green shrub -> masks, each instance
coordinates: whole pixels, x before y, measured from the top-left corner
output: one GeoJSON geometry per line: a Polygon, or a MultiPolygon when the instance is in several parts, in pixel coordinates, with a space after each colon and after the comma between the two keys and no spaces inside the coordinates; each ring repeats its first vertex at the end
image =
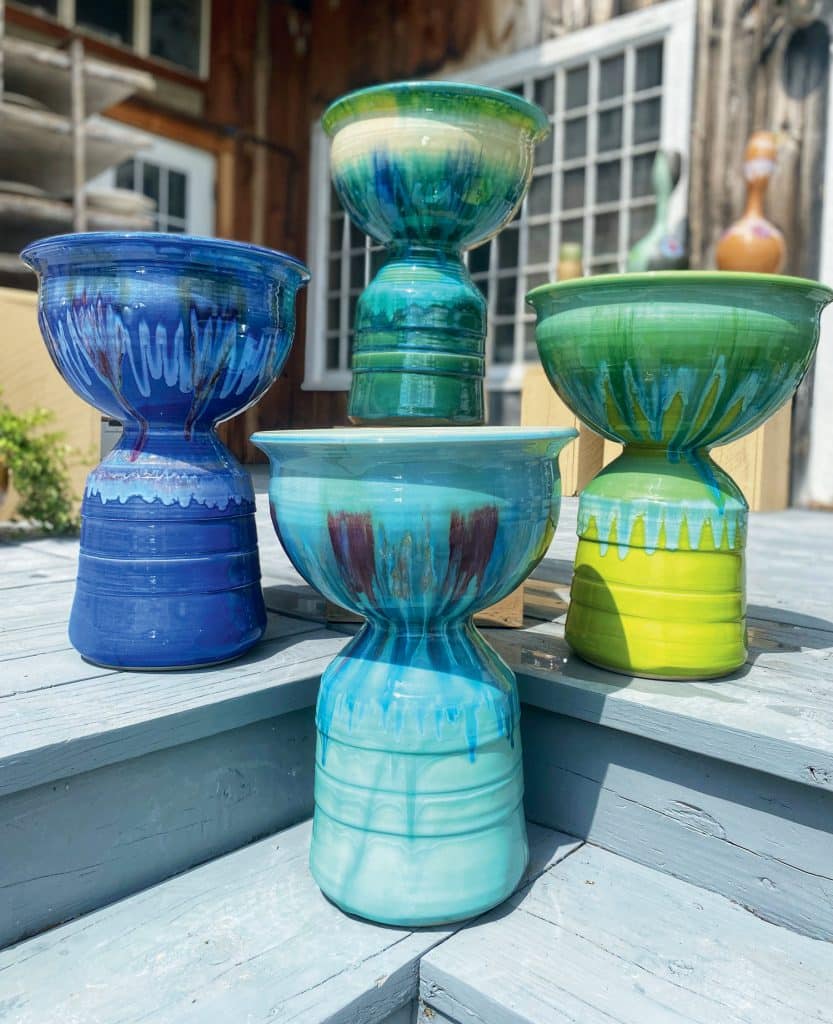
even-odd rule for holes
{"type": "Polygon", "coordinates": [[[67,460],[71,450],[60,433],[44,431],[44,427],[54,418],[47,409],[38,408],[23,414],[14,413],[0,397],[0,466],[5,466],[20,497],[18,508],[19,515],[32,521],[44,531],[61,534],[75,532],[78,527],[78,519],[73,513],[71,487],[67,470],[67,460]]]}

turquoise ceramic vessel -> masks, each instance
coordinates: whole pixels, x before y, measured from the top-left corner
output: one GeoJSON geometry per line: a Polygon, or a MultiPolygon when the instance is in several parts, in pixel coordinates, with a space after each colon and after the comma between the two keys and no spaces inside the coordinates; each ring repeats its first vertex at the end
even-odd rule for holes
{"type": "Polygon", "coordinates": [[[297,570],[324,596],[365,616],[367,622],[323,674],[316,715],[318,733],[311,870],[325,894],[345,910],[376,921],[403,926],[429,925],[466,918],[499,903],[513,891],[525,869],[528,855],[524,819],[518,696],[514,675],[472,624],[472,615],[516,588],[544,555],[556,526],[561,499],[557,455],[576,433],[570,429],[370,429],[258,433],[251,439],[270,456],[270,506],[280,541],[297,570]]]}
{"type": "Polygon", "coordinates": [[[359,423],[476,424],[484,422],[483,378],[485,366],[486,303],[463,264],[462,251],[487,240],[512,218],[524,196],[532,174],[534,145],[550,131],[546,113],[514,94],[465,84],[421,81],[377,86],[342,97],[325,112],[322,123],[333,139],[331,163],[334,187],[355,224],[389,249],[389,258],[358,301],[349,416],[359,423]]]}

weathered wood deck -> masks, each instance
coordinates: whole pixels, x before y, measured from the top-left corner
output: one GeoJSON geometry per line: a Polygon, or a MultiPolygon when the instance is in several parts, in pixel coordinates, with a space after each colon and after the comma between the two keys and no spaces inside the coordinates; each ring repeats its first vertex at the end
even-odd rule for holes
{"type": "Polygon", "coordinates": [[[678,684],[633,680],[590,667],[571,655],[562,638],[575,534],[575,501],[566,501],[556,540],[527,591],[524,630],[488,630],[491,640],[517,672],[523,701],[527,815],[543,828],[525,918],[502,909],[481,925],[452,937],[447,929],[413,934],[345,919],[319,896],[305,868],[306,825],[312,798],[313,709],[319,675],[352,629],[323,624],[323,603],[293,572],[276,541],[263,499],[258,520],[267,603],[272,611],[266,640],[246,658],[213,670],[179,673],[125,673],[89,666],[65,637],[78,542],[0,543],[0,947],[86,913],[91,915],[25,942],[0,955],[0,1018],[15,1022],[233,1019],[232,1007],[246,1006],[246,1020],[409,1020],[420,977],[427,1007],[437,1020],[647,1020],[682,985],[694,1000],[689,1016],[669,1009],[668,1019],[713,1021],[704,992],[713,991],[721,1020],[763,1020],[779,1011],[777,985],[766,983],[766,958],[737,952],[750,984],[733,987],[717,961],[742,943],[784,953],[784,979],[795,987],[794,1013],[781,1019],[833,1021],[833,998],[813,983],[814,972],[833,976],[833,515],[801,511],[752,515],[749,546],[750,662],[730,680],[678,684]],[[609,915],[617,915],[616,891],[594,887],[607,872],[633,899],[655,899],[659,943],[642,948],[623,917],[620,927],[609,915]],[[573,965],[569,1000],[579,1000],[596,971],[604,981],[584,1016],[553,1015],[565,998],[558,955],[535,953],[541,942],[555,943],[573,965]],[[483,950],[520,965],[528,942],[528,973],[518,968],[515,989],[475,983],[487,966],[491,978],[500,978],[483,950]],[[583,938],[575,929],[587,880],[601,873],[593,888],[605,895],[583,938]],[[670,941],[695,904],[705,907],[711,924],[674,944],[670,941]],[[663,964],[645,995],[646,948],[663,964]],[[129,1010],[108,978],[129,976],[129,1010]],[[607,984],[632,994],[621,1002],[605,995],[607,984]],[[553,980],[532,993],[544,962],[553,980]],[[557,904],[559,886],[576,886],[557,904]]]}

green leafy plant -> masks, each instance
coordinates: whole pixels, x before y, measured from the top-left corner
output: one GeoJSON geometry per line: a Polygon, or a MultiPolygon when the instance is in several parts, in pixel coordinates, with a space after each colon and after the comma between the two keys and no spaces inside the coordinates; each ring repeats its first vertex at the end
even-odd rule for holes
{"type": "Polygon", "coordinates": [[[61,534],[74,532],[78,527],[78,521],[73,511],[71,487],[67,470],[67,460],[71,450],[60,433],[48,431],[44,429],[53,419],[52,413],[40,407],[22,414],[14,413],[0,397],[0,478],[5,467],[20,497],[18,514],[32,521],[44,531],[61,534]]]}

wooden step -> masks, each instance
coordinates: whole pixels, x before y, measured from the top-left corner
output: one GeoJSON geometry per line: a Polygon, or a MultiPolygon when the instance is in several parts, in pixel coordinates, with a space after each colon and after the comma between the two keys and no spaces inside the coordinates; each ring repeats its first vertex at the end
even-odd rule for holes
{"type": "Polygon", "coordinates": [[[310,816],[314,754],[313,708],[321,673],[346,637],[307,619],[270,614],[266,639],[246,657],[215,669],[181,672],[117,672],[86,664],[68,644],[66,625],[74,584],[77,544],[52,540],[0,545],[6,570],[0,582],[0,947],[137,891],[169,876],[310,816]]]}
{"type": "MultiPolygon", "coordinates": [[[[454,931],[450,927],[415,931],[373,925],[345,915],[321,895],[307,868],[310,827],[307,822],[197,868],[114,905],[0,953],[0,1015],[7,1024],[63,1024],[73,1020],[89,1024],[183,1024],[227,1021],[254,1024],[276,1021],[339,1024],[382,1022],[407,1024],[415,1012],[420,957],[454,931]]],[[[529,881],[581,845],[568,837],[531,826],[529,881]]]]}
{"type": "MultiPolygon", "coordinates": [[[[313,708],[320,674],[352,628],[324,629],[324,602],[293,572],[274,537],[265,501],[260,500],[259,529],[267,603],[274,612],[267,640],[247,658],[216,669],[190,673],[117,673],[87,665],[72,651],[65,636],[78,545],[54,540],[2,547],[4,574],[0,580],[0,903],[0,943],[6,944],[112,901],[301,819],[312,810],[313,708]]],[[[574,547],[575,501],[565,501],[557,538],[527,595],[527,628],[493,631],[489,637],[519,675],[529,817],[728,896],[768,919],[816,937],[833,938],[833,628],[827,617],[833,558],[833,516],[794,512],[752,516],[749,556],[752,659],[744,671],[728,681],[670,684],[627,679],[592,668],[570,654],[562,636],[574,547]]]]}
{"type": "Polygon", "coordinates": [[[522,700],[527,814],[533,821],[574,834],[633,859],[728,896],[763,917],[814,937],[833,939],[833,678],[833,623],[829,622],[833,553],[833,516],[795,511],[751,516],[749,550],[750,660],[734,677],[710,682],[672,683],[626,678],[591,667],[570,653],[562,637],[574,537],[560,529],[526,604],[530,623],[524,632],[493,631],[489,638],[518,673],[522,700]]]}
{"type": "Polygon", "coordinates": [[[727,899],[586,844],[501,907],[427,953],[421,962],[419,1023],[544,1024],[743,1024],[833,1022],[830,980],[833,969],[833,944],[804,937],[763,921],[727,899]]]}

